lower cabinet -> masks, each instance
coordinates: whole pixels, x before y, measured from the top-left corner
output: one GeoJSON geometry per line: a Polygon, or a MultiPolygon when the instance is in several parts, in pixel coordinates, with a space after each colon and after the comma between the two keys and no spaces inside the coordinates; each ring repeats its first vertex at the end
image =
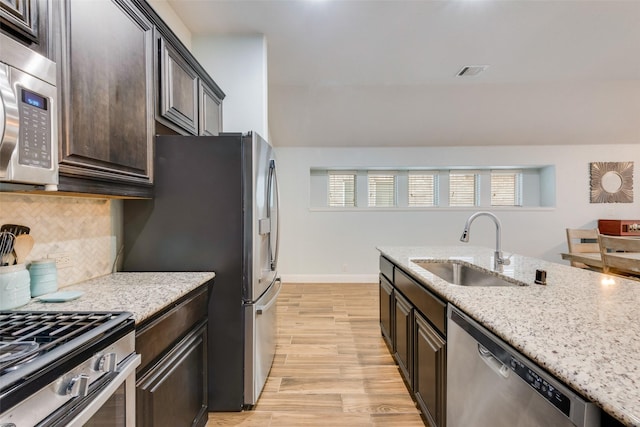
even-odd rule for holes
{"type": "Polygon", "coordinates": [[[392,321],[393,287],[389,281],[381,274],[379,280],[379,293],[380,315],[380,321],[381,333],[389,349],[393,352],[392,329],[392,321]]]}
{"type": "Polygon", "coordinates": [[[395,350],[394,357],[409,387],[412,388],[412,336],[411,332],[412,328],[412,315],[413,310],[411,304],[397,292],[394,295],[395,304],[394,315],[394,320],[395,350]]]}
{"type": "Polygon", "coordinates": [[[419,313],[414,313],[414,368],[413,387],[416,400],[423,414],[433,426],[444,426],[446,414],[446,342],[438,333],[419,313]]]}
{"type": "Polygon", "coordinates": [[[206,425],[207,417],[207,385],[204,380],[207,376],[206,368],[207,328],[206,320],[182,340],[164,357],[143,376],[137,380],[137,397],[136,402],[137,419],[136,426],[165,427],[176,426],[206,425]]]}
{"type": "Polygon", "coordinates": [[[380,291],[380,323],[382,335],[388,343],[393,343],[389,347],[411,394],[419,407],[426,425],[433,427],[445,427],[446,421],[446,303],[395,265],[389,269],[390,260],[381,258],[380,291]]]}
{"type": "Polygon", "coordinates": [[[142,355],[142,361],[136,372],[136,426],[163,427],[185,426],[204,427],[208,421],[207,346],[208,324],[207,307],[210,285],[204,285],[190,293],[165,310],[139,325],[136,332],[136,351],[142,355]]]}

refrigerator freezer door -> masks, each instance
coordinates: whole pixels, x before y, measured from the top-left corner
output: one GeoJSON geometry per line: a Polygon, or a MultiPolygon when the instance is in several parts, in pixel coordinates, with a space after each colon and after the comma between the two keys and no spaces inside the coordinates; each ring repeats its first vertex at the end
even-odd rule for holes
{"type": "Polygon", "coordinates": [[[276,280],[259,301],[245,305],[245,369],[244,404],[249,407],[255,405],[265,384],[275,356],[277,330],[276,313],[276,302],[282,286],[280,280],[276,280]]]}

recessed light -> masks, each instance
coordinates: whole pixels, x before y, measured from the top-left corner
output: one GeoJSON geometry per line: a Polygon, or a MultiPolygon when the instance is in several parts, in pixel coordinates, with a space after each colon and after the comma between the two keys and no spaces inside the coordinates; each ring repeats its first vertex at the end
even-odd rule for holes
{"type": "Polygon", "coordinates": [[[458,71],[457,76],[473,76],[477,75],[488,68],[490,66],[488,65],[468,65],[470,66],[465,66],[461,68],[459,72],[458,71]]]}

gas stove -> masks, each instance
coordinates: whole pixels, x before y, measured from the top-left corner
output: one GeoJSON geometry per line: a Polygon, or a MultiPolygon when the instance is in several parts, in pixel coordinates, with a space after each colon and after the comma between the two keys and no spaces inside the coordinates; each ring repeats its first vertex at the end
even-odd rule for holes
{"type": "Polygon", "coordinates": [[[104,390],[117,388],[135,375],[135,368],[141,359],[135,352],[135,323],[131,313],[93,312],[0,312],[0,426],[25,426],[84,425],[95,412],[86,410],[98,399],[105,401],[104,390]]]}

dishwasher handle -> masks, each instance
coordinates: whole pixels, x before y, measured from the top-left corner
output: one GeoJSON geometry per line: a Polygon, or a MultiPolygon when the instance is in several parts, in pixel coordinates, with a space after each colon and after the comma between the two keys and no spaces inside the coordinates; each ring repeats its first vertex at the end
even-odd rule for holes
{"type": "Polygon", "coordinates": [[[479,343],[477,343],[479,356],[487,366],[497,374],[505,379],[509,378],[510,371],[509,367],[504,364],[499,360],[487,349],[479,343]]]}

